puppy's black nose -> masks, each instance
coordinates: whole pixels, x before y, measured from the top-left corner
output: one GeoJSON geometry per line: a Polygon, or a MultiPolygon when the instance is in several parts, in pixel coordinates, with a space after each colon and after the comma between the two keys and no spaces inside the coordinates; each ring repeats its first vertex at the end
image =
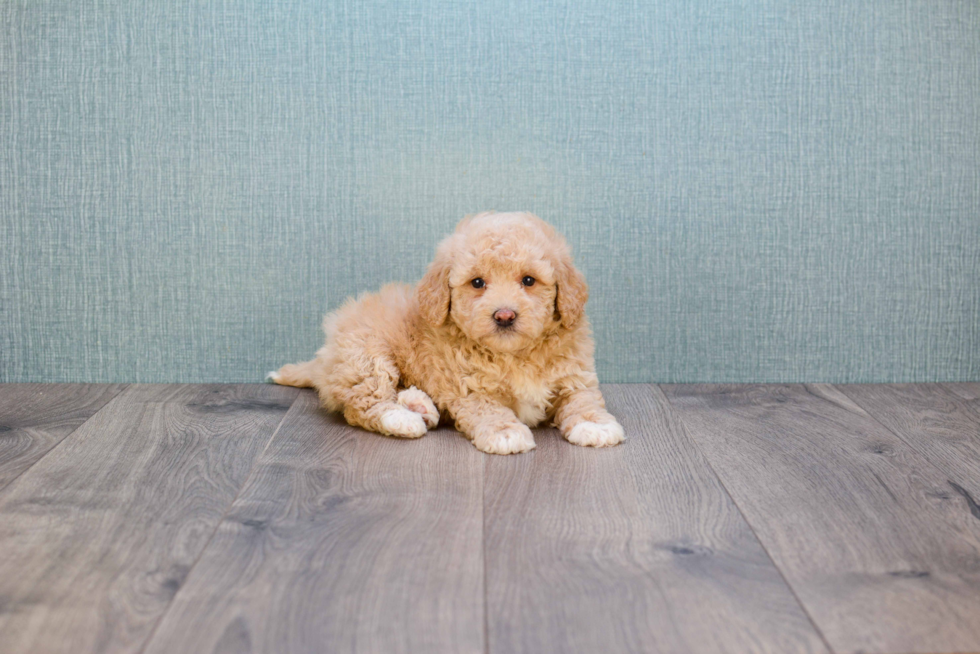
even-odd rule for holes
{"type": "Polygon", "coordinates": [[[510,326],[516,319],[517,315],[513,310],[507,309],[499,309],[493,314],[493,318],[497,325],[504,327],[510,326]]]}

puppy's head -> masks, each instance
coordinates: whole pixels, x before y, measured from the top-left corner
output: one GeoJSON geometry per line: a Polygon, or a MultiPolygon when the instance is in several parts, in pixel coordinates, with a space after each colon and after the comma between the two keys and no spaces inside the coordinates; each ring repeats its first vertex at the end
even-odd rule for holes
{"type": "Polygon", "coordinates": [[[588,288],[582,274],[574,267],[568,246],[550,225],[530,213],[484,213],[462,220],[454,234],[441,241],[436,256],[417,290],[421,313],[426,320],[437,326],[450,319],[471,339],[492,350],[504,352],[513,352],[532,345],[556,330],[574,326],[582,316],[588,296],[588,288]]]}

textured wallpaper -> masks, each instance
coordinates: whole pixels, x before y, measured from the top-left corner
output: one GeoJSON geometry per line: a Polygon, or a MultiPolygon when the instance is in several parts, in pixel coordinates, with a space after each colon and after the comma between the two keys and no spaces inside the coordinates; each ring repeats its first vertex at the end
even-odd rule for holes
{"type": "Polygon", "coordinates": [[[350,294],[420,277],[437,241],[465,214],[487,209],[534,211],[565,232],[593,289],[588,309],[596,335],[598,372],[604,381],[918,381],[980,379],[980,2],[959,0],[872,2],[826,0],[603,2],[481,2],[276,0],[272,2],[27,0],[0,2],[0,381],[256,381],[279,364],[310,357],[321,342],[320,317],[350,294]]]}

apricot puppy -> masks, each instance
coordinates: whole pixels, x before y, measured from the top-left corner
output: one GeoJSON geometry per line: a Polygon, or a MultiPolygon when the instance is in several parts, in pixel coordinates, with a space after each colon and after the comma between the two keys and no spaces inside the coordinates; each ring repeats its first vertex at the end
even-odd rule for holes
{"type": "Polygon", "coordinates": [[[568,246],[550,225],[530,213],[486,213],[465,219],[438,246],[435,258],[417,287],[394,284],[352,300],[324,318],[326,342],[312,361],[284,366],[268,377],[278,384],[317,388],[323,407],[342,412],[350,424],[393,437],[417,438],[438,424],[441,415],[449,417],[480,451],[496,454],[521,453],[536,447],[530,428],[550,420],[572,444],[599,447],[615,445],[624,440],[623,429],[605,407],[594,368],[593,343],[584,308],[589,292],[583,275],[574,267],[568,246]]]}

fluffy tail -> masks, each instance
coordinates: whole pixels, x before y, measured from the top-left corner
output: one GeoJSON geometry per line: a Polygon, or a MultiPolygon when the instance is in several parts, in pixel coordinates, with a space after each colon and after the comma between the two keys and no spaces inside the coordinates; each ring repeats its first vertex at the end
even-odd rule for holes
{"type": "Polygon", "coordinates": [[[266,377],[267,380],[280,385],[285,385],[297,387],[314,387],[313,374],[318,363],[317,358],[307,362],[285,365],[277,371],[269,372],[266,377]]]}

